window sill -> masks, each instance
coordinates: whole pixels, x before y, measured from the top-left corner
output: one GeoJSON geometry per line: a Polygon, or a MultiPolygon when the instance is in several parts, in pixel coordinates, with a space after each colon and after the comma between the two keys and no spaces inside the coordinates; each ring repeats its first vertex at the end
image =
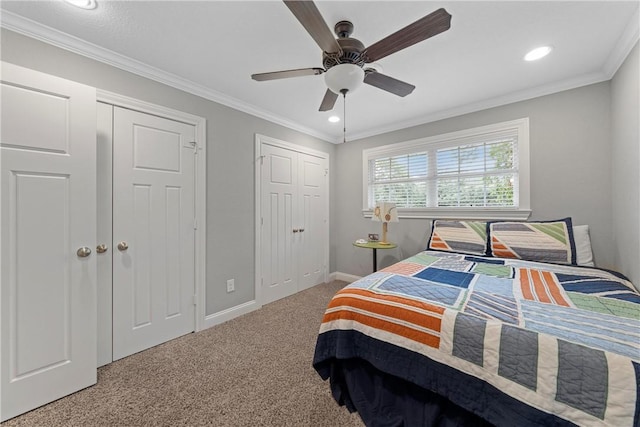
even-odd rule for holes
{"type": "MultiPolygon", "coordinates": [[[[473,220],[505,220],[524,221],[528,219],[531,213],[531,209],[482,208],[428,208],[424,209],[398,209],[398,218],[435,219],[450,219],[473,220]]],[[[365,209],[362,211],[364,218],[372,218],[372,209],[365,209]]]]}

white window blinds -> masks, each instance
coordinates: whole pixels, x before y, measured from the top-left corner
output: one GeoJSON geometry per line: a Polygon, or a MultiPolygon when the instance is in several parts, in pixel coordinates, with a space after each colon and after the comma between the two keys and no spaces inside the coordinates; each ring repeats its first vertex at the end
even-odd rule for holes
{"type": "Polygon", "coordinates": [[[437,169],[435,178],[437,182],[437,206],[496,207],[514,207],[518,205],[517,180],[518,176],[516,156],[517,152],[517,138],[505,138],[490,142],[460,146],[436,150],[437,169]]]}
{"type": "Polygon", "coordinates": [[[374,205],[376,201],[381,200],[392,202],[398,207],[427,207],[427,195],[426,186],[428,179],[428,153],[416,153],[375,159],[371,160],[370,170],[372,174],[372,179],[370,184],[372,196],[370,206],[374,205]]]}
{"type": "MultiPolygon", "coordinates": [[[[522,129],[510,123],[496,125],[431,138],[366,150],[366,209],[370,209],[378,201],[394,202],[400,209],[463,208],[479,208],[518,209],[520,205],[520,188],[522,184],[520,173],[520,151],[522,147],[522,129]]],[[[528,131],[526,153],[528,159],[528,131]]]]}

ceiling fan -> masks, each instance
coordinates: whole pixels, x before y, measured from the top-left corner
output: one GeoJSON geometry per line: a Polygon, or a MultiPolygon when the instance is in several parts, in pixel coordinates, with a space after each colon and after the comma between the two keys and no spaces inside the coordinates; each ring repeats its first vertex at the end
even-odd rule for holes
{"type": "Polygon", "coordinates": [[[383,74],[372,67],[367,65],[394,53],[450,29],[451,15],[441,8],[366,48],[359,40],[349,37],[353,31],[353,24],[348,21],[339,21],[334,28],[337,39],[333,35],[313,1],[283,1],[323,51],[322,58],[323,67],[296,69],[255,74],[250,77],[257,81],[263,81],[304,76],[325,74],[325,81],[328,87],[318,111],[332,111],[339,93],[344,95],[356,89],[363,82],[402,97],[411,93],[415,86],[383,74]]]}

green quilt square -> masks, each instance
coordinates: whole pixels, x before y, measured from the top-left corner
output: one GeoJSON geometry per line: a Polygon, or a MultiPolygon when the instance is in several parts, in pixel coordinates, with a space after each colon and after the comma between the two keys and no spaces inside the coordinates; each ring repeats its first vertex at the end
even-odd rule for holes
{"type": "Polygon", "coordinates": [[[638,304],[632,303],[627,301],[609,298],[597,297],[574,292],[567,292],[567,294],[576,307],[587,310],[612,315],[638,320],[640,320],[640,308],[638,304]]]}
{"type": "Polygon", "coordinates": [[[503,265],[498,265],[486,263],[478,263],[473,267],[472,272],[480,274],[486,275],[503,278],[513,278],[512,267],[503,265]]]}

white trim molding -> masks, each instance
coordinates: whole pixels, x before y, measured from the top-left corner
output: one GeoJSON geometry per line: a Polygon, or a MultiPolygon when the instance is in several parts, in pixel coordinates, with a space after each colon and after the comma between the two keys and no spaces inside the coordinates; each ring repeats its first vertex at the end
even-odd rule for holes
{"type": "Polygon", "coordinates": [[[640,38],[640,8],[637,8],[635,12],[631,17],[628,24],[622,34],[606,61],[603,68],[604,72],[608,79],[612,79],[617,71],[629,54],[640,38]]]}
{"type": "Polygon", "coordinates": [[[224,310],[208,315],[204,318],[203,325],[200,330],[209,328],[257,310],[262,307],[255,299],[224,310]]]}
{"type": "MultiPolygon", "coordinates": [[[[204,86],[133,59],[3,9],[0,15],[0,25],[5,28],[52,45],[187,92],[206,99],[323,140],[336,144],[342,143],[342,136],[337,137],[318,130],[301,125],[286,118],[204,86]]],[[[349,136],[352,141],[461,115],[509,104],[605,81],[611,79],[639,38],[639,12],[635,11],[619,40],[600,70],[548,84],[469,104],[463,105],[410,120],[397,122],[392,125],[378,127],[374,126],[365,131],[349,136]]]]}
{"type": "Polygon", "coordinates": [[[206,119],[198,116],[114,93],[97,89],[97,101],[185,123],[195,127],[196,151],[195,214],[195,258],[194,262],[195,268],[195,286],[194,293],[196,306],[195,331],[201,330],[205,327],[206,293],[206,168],[206,119]]]}
{"type": "MultiPolygon", "coordinates": [[[[547,84],[510,93],[504,95],[459,106],[446,110],[437,111],[420,117],[403,121],[399,121],[389,126],[377,127],[373,127],[366,131],[354,134],[350,136],[350,141],[354,141],[382,134],[435,122],[472,113],[532,99],[577,88],[610,80],[611,77],[607,76],[603,71],[584,74],[566,79],[562,81],[547,84]]],[[[343,139],[339,139],[336,143],[341,143],[343,139]]]]}
{"type": "MultiPolygon", "coordinates": [[[[524,221],[528,219],[531,214],[531,209],[485,208],[466,208],[462,207],[457,209],[449,208],[431,208],[399,211],[398,217],[401,219],[446,219],[469,220],[499,220],[524,221]]],[[[362,213],[365,218],[371,218],[373,214],[372,210],[363,209],[362,213]]]]}
{"type": "Polygon", "coordinates": [[[112,66],[206,99],[303,133],[330,142],[337,143],[335,137],[311,128],[296,123],[286,118],[186,79],[102,47],[3,9],[0,15],[0,25],[7,29],[26,36],[112,66]]]}
{"type": "Polygon", "coordinates": [[[343,281],[348,283],[352,283],[362,278],[362,276],[358,276],[350,274],[339,272],[332,272],[329,276],[329,281],[336,281],[334,280],[343,281]]]}

